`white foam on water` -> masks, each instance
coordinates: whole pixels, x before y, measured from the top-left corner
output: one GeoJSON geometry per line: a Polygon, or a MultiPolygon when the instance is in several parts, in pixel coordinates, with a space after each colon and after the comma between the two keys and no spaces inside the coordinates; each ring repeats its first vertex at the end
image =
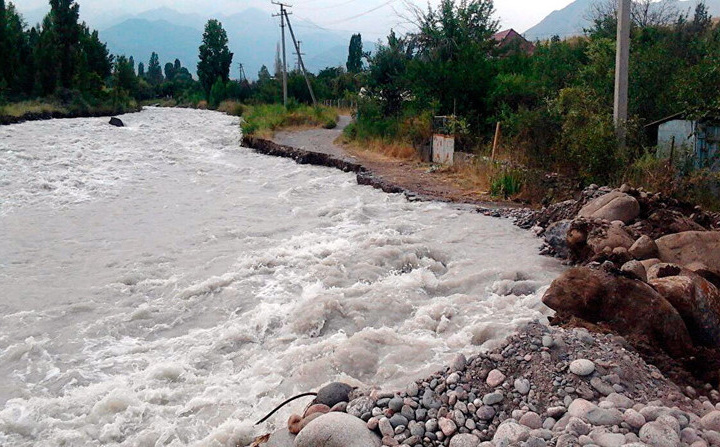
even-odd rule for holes
{"type": "Polygon", "coordinates": [[[353,175],[327,168],[295,165],[292,161],[262,156],[239,147],[238,120],[215,112],[150,108],[140,113],[122,116],[127,128],[108,127],[105,119],[56,120],[0,127],[0,226],[0,288],[7,296],[0,306],[0,434],[0,445],[235,446],[284,424],[294,407],[289,405],[259,429],[251,425],[291,394],[313,390],[333,380],[393,388],[437,370],[458,352],[469,354],[493,346],[521,324],[548,315],[538,296],[561,268],[555,261],[537,256],[538,241],[508,222],[439,203],[416,203],[357,184],[353,175]]]}

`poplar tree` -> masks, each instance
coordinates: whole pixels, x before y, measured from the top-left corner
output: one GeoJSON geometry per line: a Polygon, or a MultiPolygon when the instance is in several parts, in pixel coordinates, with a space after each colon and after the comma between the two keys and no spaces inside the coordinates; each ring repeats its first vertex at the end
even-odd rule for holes
{"type": "Polygon", "coordinates": [[[209,98],[211,88],[215,82],[219,79],[226,83],[229,79],[229,74],[233,56],[228,47],[228,40],[226,32],[219,21],[215,20],[209,20],[206,25],[201,46],[199,48],[199,61],[197,65],[197,72],[199,79],[207,97],[209,98]]]}

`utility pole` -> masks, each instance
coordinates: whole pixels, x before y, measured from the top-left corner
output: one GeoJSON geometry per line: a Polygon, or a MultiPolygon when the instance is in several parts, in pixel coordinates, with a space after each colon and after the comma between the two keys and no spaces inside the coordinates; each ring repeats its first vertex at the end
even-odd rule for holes
{"type": "MultiPolygon", "coordinates": [[[[285,19],[287,18],[288,14],[286,9],[293,6],[272,0],[272,4],[280,6],[280,14],[273,15],[273,17],[280,17],[281,24],[282,54],[283,90],[283,96],[284,106],[287,107],[288,99],[287,74],[286,44],[285,39],[285,19]]],[[[287,22],[289,23],[289,18],[287,22]]]]}
{"type": "Polygon", "coordinates": [[[244,65],[241,63],[238,64],[239,66],[240,82],[243,82],[247,80],[247,78],[244,69],[244,65]]]}
{"type": "Polygon", "coordinates": [[[298,42],[295,37],[287,12],[285,12],[285,18],[294,44],[297,52],[299,63],[306,81],[307,86],[309,90],[314,106],[317,107],[317,101],[310,81],[302,58],[302,53],[299,46],[298,42]]]}
{"type": "Polygon", "coordinates": [[[614,118],[618,140],[621,145],[625,146],[626,136],[626,127],[628,116],[628,96],[629,74],[630,35],[631,17],[631,6],[632,0],[619,0],[617,34],[616,66],[615,75],[614,118]]]}

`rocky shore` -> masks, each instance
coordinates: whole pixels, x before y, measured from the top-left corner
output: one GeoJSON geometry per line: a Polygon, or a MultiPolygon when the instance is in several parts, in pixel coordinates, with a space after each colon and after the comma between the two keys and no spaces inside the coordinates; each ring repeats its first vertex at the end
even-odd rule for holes
{"type": "Polygon", "coordinates": [[[342,402],[316,400],[303,414],[291,417],[291,428],[301,429],[297,437],[286,428],[257,441],[255,446],[280,447],[355,447],[408,445],[413,446],[486,447],[513,446],[531,447],[554,446],[598,446],[602,447],[679,446],[703,447],[720,445],[720,394],[716,389],[706,390],[708,396],[697,397],[691,389],[682,390],[654,367],[644,362],[623,337],[593,334],[586,330],[549,327],[536,323],[529,325],[511,337],[499,349],[467,358],[460,355],[444,370],[395,392],[379,390],[352,390],[342,402]]]}

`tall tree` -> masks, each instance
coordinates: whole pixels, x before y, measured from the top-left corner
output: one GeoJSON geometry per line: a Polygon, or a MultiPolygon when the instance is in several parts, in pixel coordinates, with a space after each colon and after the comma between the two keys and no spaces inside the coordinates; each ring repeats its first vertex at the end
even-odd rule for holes
{"type": "Polygon", "coordinates": [[[51,9],[50,13],[51,21],[51,28],[54,40],[54,51],[56,52],[57,72],[60,87],[68,88],[72,88],[73,79],[76,74],[76,70],[78,59],[80,28],[78,23],[79,15],[79,5],[73,0],[50,0],[51,9]]]}
{"type": "Polygon", "coordinates": [[[145,76],[145,67],[143,62],[139,62],[141,63],[138,63],[137,76],[140,78],[144,78],[145,76]]]}
{"type": "Polygon", "coordinates": [[[361,34],[354,34],[351,38],[349,46],[348,57],[346,65],[347,71],[351,73],[360,73],[363,69],[363,63],[362,59],[368,56],[363,51],[363,43],[361,34]]]}
{"type": "Polygon", "coordinates": [[[218,78],[225,82],[229,81],[229,74],[233,56],[228,47],[228,40],[227,35],[220,22],[216,20],[209,20],[206,25],[201,46],[199,48],[199,61],[197,65],[197,73],[202,86],[207,96],[209,96],[212,85],[216,82],[218,78]]]}
{"type": "Polygon", "coordinates": [[[169,62],[165,64],[164,69],[165,76],[166,80],[170,82],[174,80],[176,73],[174,64],[170,62],[169,62]]]}
{"type": "Polygon", "coordinates": [[[164,79],[162,69],[159,62],[159,58],[156,52],[152,52],[150,60],[148,65],[147,72],[147,78],[148,82],[152,85],[158,85],[162,83],[164,79]]]}
{"type": "Polygon", "coordinates": [[[2,90],[7,87],[9,83],[8,80],[9,64],[6,63],[8,55],[8,49],[6,35],[7,34],[6,27],[6,8],[4,0],[0,0],[0,59],[3,63],[0,67],[0,95],[2,95],[2,90]]]}

